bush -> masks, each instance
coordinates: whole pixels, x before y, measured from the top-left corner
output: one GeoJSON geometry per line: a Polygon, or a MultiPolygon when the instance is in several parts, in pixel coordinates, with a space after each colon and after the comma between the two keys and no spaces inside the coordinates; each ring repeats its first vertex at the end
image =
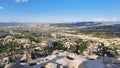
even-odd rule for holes
{"type": "Polygon", "coordinates": [[[51,53],[55,50],[62,50],[66,51],[67,50],[66,46],[65,48],[63,42],[59,41],[57,41],[52,43],[54,47],[44,47],[43,50],[44,50],[51,53]]]}
{"type": "Polygon", "coordinates": [[[90,43],[88,42],[84,42],[79,46],[79,50],[82,54],[85,50],[87,50],[90,45],[90,43]]]}
{"type": "Polygon", "coordinates": [[[6,42],[4,48],[1,49],[1,52],[7,52],[16,51],[18,47],[18,45],[21,45],[17,43],[19,42],[14,42],[10,41],[12,42],[6,42]]]}
{"type": "Polygon", "coordinates": [[[73,47],[71,44],[70,48],[70,52],[75,52],[76,49],[74,45],[73,47]]]}
{"type": "Polygon", "coordinates": [[[47,52],[51,53],[55,50],[53,48],[49,47],[44,47],[43,50],[47,52]]]}

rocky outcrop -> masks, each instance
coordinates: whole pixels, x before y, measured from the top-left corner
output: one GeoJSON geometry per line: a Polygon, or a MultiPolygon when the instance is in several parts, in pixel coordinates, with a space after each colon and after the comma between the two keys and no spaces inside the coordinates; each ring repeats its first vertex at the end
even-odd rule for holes
{"type": "Polygon", "coordinates": [[[70,53],[66,51],[57,50],[55,51],[50,55],[49,55],[46,57],[37,58],[32,60],[29,58],[27,58],[27,62],[23,63],[18,64],[14,63],[12,63],[6,66],[5,68],[9,67],[12,68],[21,68],[20,64],[22,65],[22,68],[120,68],[120,59],[118,58],[96,58],[99,56],[93,55],[87,57],[87,58],[84,56],[78,55],[74,53],[70,53]]]}
{"type": "Polygon", "coordinates": [[[58,64],[53,63],[49,63],[44,67],[49,68],[63,68],[63,66],[58,64]]]}
{"type": "Polygon", "coordinates": [[[13,63],[11,63],[7,65],[6,64],[5,68],[21,68],[23,67],[19,64],[13,63]]]}
{"type": "Polygon", "coordinates": [[[109,64],[109,63],[116,64],[120,64],[120,58],[114,58],[110,57],[112,58],[103,58],[104,62],[104,63],[109,64]]]}
{"type": "Polygon", "coordinates": [[[88,61],[84,61],[77,67],[80,68],[104,68],[105,66],[101,61],[91,60],[86,60],[88,61]]]}
{"type": "Polygon", "coordinates": [[[90,55],[85,58],[92,60],[96,60],[100,57],[97,55],[90,55]]]}
{"type": "Polygon", "coordinates": [[[120,68],[120,66],[119,66],[115,64],[108,64],[104,67],[107,68],[120,68]]]}

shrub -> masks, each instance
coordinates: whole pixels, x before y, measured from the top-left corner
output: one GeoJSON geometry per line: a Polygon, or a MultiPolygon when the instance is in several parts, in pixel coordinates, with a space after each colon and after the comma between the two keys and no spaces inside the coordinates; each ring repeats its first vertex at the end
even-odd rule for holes
{"type": "Polygon", "coordinates": [[[79,46],[79,50],[82,54],[85,50],[87,50],[90,45],[90,43],[88,42],[84,42],[79,46]]]}
{"type": "Polygon", "coordinates": [[[73,47],[71,44],[70,48],[70,52],[75,52],[76,49],[74,45],[73,47]]]}

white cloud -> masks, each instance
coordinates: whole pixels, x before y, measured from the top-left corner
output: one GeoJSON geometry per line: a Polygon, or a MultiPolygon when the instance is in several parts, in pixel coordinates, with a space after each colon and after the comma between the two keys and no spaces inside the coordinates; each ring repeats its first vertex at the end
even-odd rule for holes
{"type": "Polygon", "coordinates": [[[119,23],[116,21],[119,21],[119,19],[115,17],[110,17],[112,18],[94,18],[89,21],[100,21],[105,22],[102,24],[107,25],[119,23]]]}
{"type": "Polygon", "coordinates": [[[16,0],[16,2],[28,2],[28,0],[16,0]]]}
{"type": "Polygon", "coordinates": [[[114,17],[110,19],[113,21],[116,21],[117,19],[118,18],[114,17]]]}
{"type": "Polygon", "coordinates": [[[2,8],[4,7],[0,6],[0,10],[4,9],[2,8]]]}
{"type": "Polygon", "coordinates": [[[112,18],[93,18],[89,21],[117,21],[119,20],[115,17],[110,17],[112,18]]]}
{"type": "Polygon", "coordinates": [[[97,21],[109,21],[109,19],[105,18],[95,18],[92,20],[97,21]]]}
{"type": "Polygon", "coordinates": [[[109,19],[105,18],[95,18],[91,19],[91,21],[109,21],[109,19]]]}
{"type": "Polygon", "coordinates": [[[115,17],[111,17],[113,18],[94,18],[89,21],[117,21],[119,20],[115,17]]]}

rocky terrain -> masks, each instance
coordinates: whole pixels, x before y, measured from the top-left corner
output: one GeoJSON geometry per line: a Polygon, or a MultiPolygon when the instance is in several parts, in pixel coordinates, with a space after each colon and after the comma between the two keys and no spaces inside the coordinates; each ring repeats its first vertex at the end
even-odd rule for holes
{"type": "MultiPolygon", "coordinates": [[[[76,53],[70,53],[65,51],[59,50],[54,51],[51,55],[49,55],[46,57],[39,58],[33,59],[31,59],[27,56],[21,56],[21,59],[19,59],[20,63],[21,64],[16,63],[12,63],[4,67],[7,68],[120,68],[120,58],[114,58],[100,57],[96,55],[83,56],[75,54],[76,53]],[[20,60],[26,60],[23,58],[27,58],[27,62],[23,62],[20,60]]],[[[18,59],[20,56],[17,56],[18,59]]],[[[5,57],[4,60],[6,59],[5,57]]]]}
{"type": "MultiPolygon", "coordinates": [[[[35,25],[20,26],[8,27],[4,27],[0,29],[0,68],[120,68],[120,58],[119,60],[120,52],[120,41],[119,37],[105,38],[95,36],[94,37],[92,33],[86,34],[86,33],[88,28],[92,31],[92,27],[88,26],[74,27],[62,27],[62,28],[55,25],[45,24],[40,25],[38,24],[33,24],[35,25]],[[11,63],[7,63],[8,59],[9,61],[11,57],[11,63]],[[84,31],[83,33],[81,32],[80,31],[80,30],[84,31]],[[85,30],[85,31],[83,30],[84,28],[85,30]],[[14,63],[13,61],[14,59],[14,63]]],[[[96,28],[99,27],[98,31],[99,30],[102,32],[106,31],[106,33],[112,30],[104,30],[103,27],[109,29],[108,26],[96,26],[96,28]]],[[[115,28],[119,26],[116,26],[112,31],[114,30],[116,32],[114,29],[118,30],[119,29],[115,28]]],[[[95,32],[94,30],[93,33],[95,32]]]]}

